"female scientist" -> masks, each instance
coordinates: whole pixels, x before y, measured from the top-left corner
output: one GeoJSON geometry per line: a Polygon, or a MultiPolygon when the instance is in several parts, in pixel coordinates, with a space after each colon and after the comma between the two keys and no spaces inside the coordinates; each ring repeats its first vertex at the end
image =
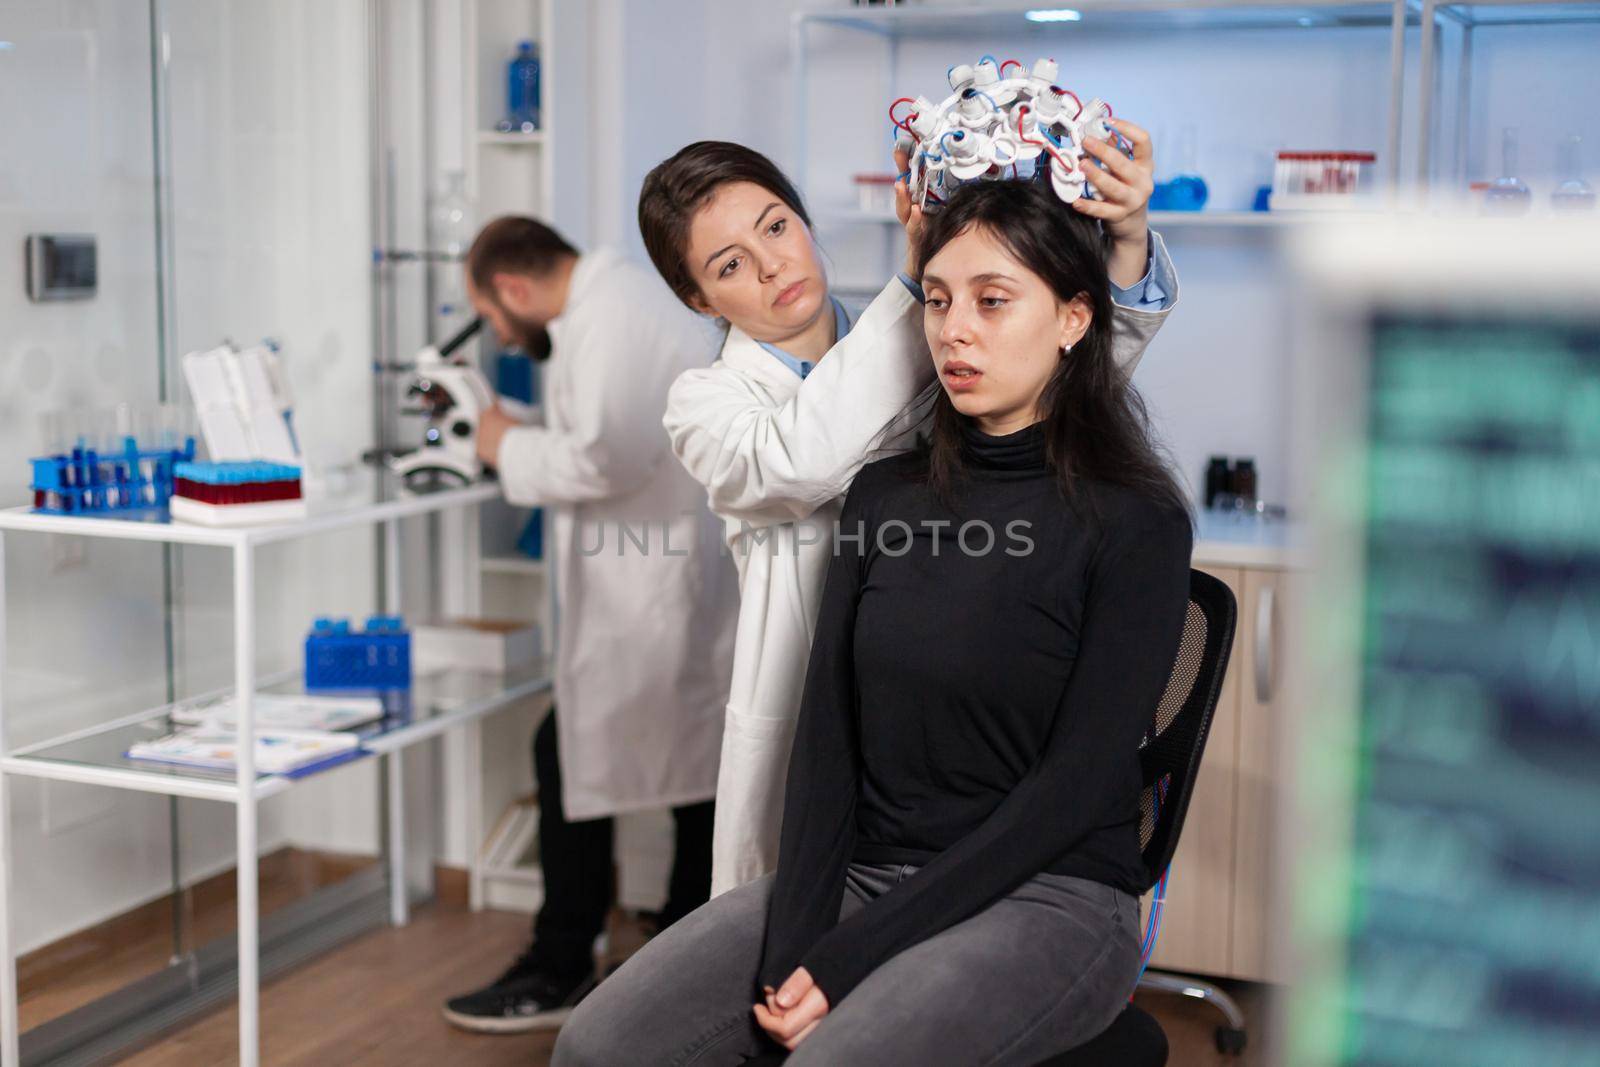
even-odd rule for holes
{"type": "Polygon", "coordinates": [[[556,1049],[555,1064],[738,1063],[775,1043],[790,1049],[789,1064],[1033,1065],[1098,1035],[1125,1005],[1139,970],[1139,748],[1178,650],[1187,608],[1192,531],[1185,496],[1153,445],[1143,404],[1112,356],[1110,288],[1094,225],[1033,183],[997,182],[963,186],[928,223],[914,254],[927,296],[924,329],[940,384],[927,445],[865,465],[850,488],[823,595],[791,760],[777,873],[714,899],[647,946],[575,1012],[556,1049]]]}
{"type": "MultiPolygon", "coordinates": [[[[907,433],[931,403],[933,374],[921,328],[921,294],[908,261],[906,274],[890,281],[853,324],[831,293],[807,213],[794,186],[771,161],[749,148],[725,142],[697,142],[652,169],[640,191],[639,220],[647,252],[670,288],[691,308],[728,322],[727,338],[714,365],[682,374],[670,390],[664,422],[679,460],[707,490],[710,507],[723,521],[739,574],[741,601],[720,761],[713,850],[714,896],[774,869],[787,763],[836,518],[852,478],[875,449],[907,447],[907,433]]],[[[1099,220],[1105,235],[1113,298],[1111,341],[1115,361],[1129,374],[1178,296],[1175,275],[1161,239],[1146,226],[1153,165],[1150,138],[1139,126],[1113,123],[1135,148],[1132,160],[1098,139],[1086,143],[1105,169],[1085,167],[1102,200],[1079,199],[1074,208],[1099,220]]],[[[897,187],[897,212],[913,238],[922,221],[903,184],[897,187]]]]}

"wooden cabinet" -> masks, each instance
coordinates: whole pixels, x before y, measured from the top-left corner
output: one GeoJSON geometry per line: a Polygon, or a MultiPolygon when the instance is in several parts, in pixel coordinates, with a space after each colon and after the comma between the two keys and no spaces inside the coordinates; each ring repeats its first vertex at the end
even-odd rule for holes
{"type": "MultiPolygon", "coordinates": [[[[1233,912],[1231,890],[1233,877],[1238,709],[1240,631],[1236,631],[1234,648],[1185,820],[1183,832],[1170,869],[1169,886],[1160,935],[1151,964],[1169,970],[1227,973],[1231,959],[1233,912]]],[[[1241,604],[1244,600],[1243,573],[1237,570],[1208,570],[1227,585],[1241,604]]],[[[1145,916],[1149,914],[1150,897],[1146,897],[1145,916]]]]}
{"type": "Polygon", "coordinates": [[[1271,932],[1275,930],[1273,880],[1278,870],[1275,844],[1276,820],[1289,798],[1276,759],[1283,710],[1281,694],[1284,681],[1284,621],[1291,578],[1287,571],[1245,570],[1244,595],[1240,602],[1244,636],[1239,662],[1238,748],[1235,760],[1236,794],[1233,887],[1233,952],[1231,973],[1242,978],[1281,980],[1273,969],[1271,932]]]}
{"type": "Polygon", "coordinates": [[[1171,872],[1161,933],[1151,961],[1158,969],[1271,981],[1269,935],[1271,929],[1274,819],[1286,797],[1274,766],[1276,708],[1283,670],[1282,622],[1287,588],[1284,571],[1249,568],[1200,567],[1230,586],[1238,604],[1238,622],[1229,666],[1171,872]]]}

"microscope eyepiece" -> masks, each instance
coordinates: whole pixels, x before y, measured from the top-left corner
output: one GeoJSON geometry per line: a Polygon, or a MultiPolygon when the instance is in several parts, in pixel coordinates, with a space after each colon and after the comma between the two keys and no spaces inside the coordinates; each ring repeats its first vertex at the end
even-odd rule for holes
{"type": "Polygon", "coordinates": [[[473,319],[439,348],[441,358],[447,358],[458,348],[480,331],[484,323],[483,318],[480,316],[473,319]]]}

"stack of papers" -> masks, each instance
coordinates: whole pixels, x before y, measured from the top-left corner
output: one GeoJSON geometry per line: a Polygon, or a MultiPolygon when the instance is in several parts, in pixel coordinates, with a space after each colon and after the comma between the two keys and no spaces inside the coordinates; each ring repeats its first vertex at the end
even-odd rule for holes
{"type": "Polygon", "coordinates": [[[537,867],[539,858],[538,835],[539,809],[535,799],[525,798],[513,802],[497,823],[482,849],[484,866],[493,870],[523,869],[537,867]]]}
{"type": "MultiPolygon", "coordinates": [[[[254,747],[255,770],[262,774],[285,774],[353,758],[359,754],[359,739],[352,734],[311,731],[275,730],[256,730],[254,747]]],[[[156,740],[135,743],[126,754],[131,759],[225,771],[235,771],[238,749],[238,737],[232,730],[201,726],[180,730],[156,740]]]]}
{"type": "MultiPolygon", "coordinates": [[[[264,731],[337,731],[355,728],[381,719],[385,713],[382,701],[376,696],[318,696],[257,693],[253,701],[253,724],[258,734],[264,731]]],[[[176,706],[170,714],[174,722],[231,731],[237,729],[238,716],[237,701],[231,693],[216,697],[188,702],[176,706]]]]}

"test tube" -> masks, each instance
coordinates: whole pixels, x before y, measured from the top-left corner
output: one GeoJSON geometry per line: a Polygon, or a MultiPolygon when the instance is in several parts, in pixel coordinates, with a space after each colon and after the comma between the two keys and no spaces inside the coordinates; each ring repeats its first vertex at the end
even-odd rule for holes
{"type": "Polygon", "coordinates": [[[137,478],[137,451],[142,411],[129,403],[120,403],[114,408],[112,423],[102,455],[110,469],[107,506],[125,509],[140,502],[132,496],[132,488],[137,478]]]}
{"type": "Polygon", "coordinates": [[[184,452],[185,446],[186,409],[176,404],[162,404],[157,413],[158,430],[152,450],[159,455],[152,459],[151,486],[151,503],[164,503],[172,493],[173,487],[171,473],[177,455],[184,452]]]}
{"type": "Polygon", "coordinates": [[[71,506],[75,511],[80,504],[86,503],[85,495],[92,484],[87,466],[88,450],[85,429],[85,413],[78,411],[69,414],[66,423],[69,427],[69,452],[71,457],[72,481],[74,488],[81,491],[75,494],[71,506]]]}

